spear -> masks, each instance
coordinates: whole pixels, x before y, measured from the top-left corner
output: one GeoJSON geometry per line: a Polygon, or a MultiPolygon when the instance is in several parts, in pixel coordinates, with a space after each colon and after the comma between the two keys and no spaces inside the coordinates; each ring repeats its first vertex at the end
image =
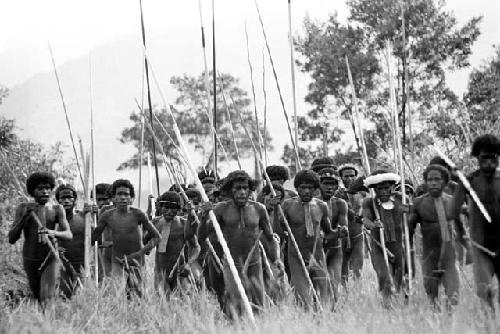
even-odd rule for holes
{"type": "MultiPolygon", "coordinates": [[[[238,291],[242,299],[244,309],[253,325],[256,324],[252,309],[237,270],[233,259],[219,224],[213,210],[209,210],[209,218],[211,219],[214,229],[227,261],[230,271],[232,275],[238,291]]],[[[187,149],[169,104],[167,102],[162,90],[159,90],[160,96],[166,108],[166,110],[172,120],[172,127],[181,151],[185,158],[190,172],[195,182],[196,186],[202,197],[202,202],[208,202],[209,200],[199,179],[195,168],[191,160],[187,149]]],[[[145,55],[151,68],[152,75],[156,80],[152,65],[149,57],[145,49],[145,55]]]]}
{"type": "MultiPolygon", "coordinates": [[[[407,199],[405,190],[406,186],[405,181],[405,175],[402,144],[400,133],[398,112],[394,86],[392,75],[392,68],[390,60],[391,49],[389,43],[387,43],[387,61],[390,96],[391,107],[393,113],[395,133],[394,141],[396,145],[396,150],[398,154],[397,160],[399,165],[399,171],[401,178],[402,203],[404,207],[407,203],[407,199]]],[[[408,286],[409,292],[411,292],[412,284],[412,275],[411,254],[407,214],[403,213],[403,223],[404,233],[405,249],[408,274],[408,286]]]]}
{"type": "MultiPolygon", "coordinates": [[[[144,154],[144,135],[145,131],[144,122],[144,115],[141,111],[140,119],[141,127],[141,132],[140,143],[138,163],[139,173],[139,179],[138,194],[139,192],[138,201],[138,206],[139,208],[141,203],[142,185],[142,169],[144,154]]],[[[142,78],[141,101],[141,110],[143,110],[144,100],[144,66],[142,66],[142,78]]]]}
{"type": "Polygon", "coordinates": [[[239,154],[239,150],[236,142],[234,129],[232,123],[231,115],[230,112],[224,92],[223,79],[219,72],[218,75],[219,81],[219,85],[223,100],[225,107],[226,115],[228,119],[230,131],[233,143],[235,150],[238,166],[240,170],[242,169],[242,165],[241,164],[239,154]]]}
{"type": "MultiPolygon", "coordinates": [[[[151,160],[150,156],[150,152],[148,151],[146,155],[147,159],[148,172],[149,186],[149,192],[151,196],[153,193],[153,188],[152,171],[151,160]]],[[[152,197],[149,199],[151,210],[151,217],[155,217],[156,208],[155,207],[155,203],[152,197]]]]}
{"type": "Polygon", "coordinates": [[[65,116],[66,122],[68,128],[74,154],[81,182],[83,187],[85,188],[85,185],[82,172],[80,165],[74,139],[70,121],[65,102],[61,86],[59,77],[56,66],[52,49],[50,44],[48,41],[48,46],[50,53],[52,63],[55,76],[57,83],[60,96],[65,116]]]}
{"type": "Polygon", "coordinates": [[[285,118],[290,138],[295,155],[296,169],[298,172],[301,168],[298,150],[296,143],[293,136],[290,123],[288,114],[286,110],[278,79],[271,52],[264,26],[261,14],[256,0],[255,4],[259,19],[269,58],[273,73],[282,108],[285,118]]]}
{"type": "MultiPolygon", "coordinates": [[[[361,127],[360,118],[358,107],[358,102],[354,84],[349,64],[348,58],[349,57],[345,56],[345,60],[348,72],[348,77],[351,89],[351,93],[353,102],[354,115],[353,119],[355,120],[356,124],[359,134],[359,140],[362,151],[362,162],[366,175],[370,175],[371,170],[364,137],[364,133],[361,127]]],[[[380,222],[380,214],[376,206],[375,201],[375,195],[374,190],[370,187],[370,195],[372,199],[372,207],[376,220],[380,222]]],[[[388,255],[387,252],[386,247],[382,247],[382,251],[386,268],[389,269],[388,255]]],[[[379,236],[381,244],[385,246],[385,238],[384,229],[382,226],[379,230],[379,236]]],[[[353,128],[355,135],[356,133],[355,128],[353,123],[353,128]]]]}
{"type": "MultiPolygon", "coordinates": [[[[301,268],[311,290],[313,298],[317,303],[320,310],[322,310],[320,300],[317,294],[304,261],[297,243],[281,206],[278,204],[278,210],[279,216],[283,218],[283,222],[288,233],[288,236],[291,243],[298,256],[301,268]]],[[[262,160],[257,153],[257,149],[255,144],[250,133],[246,127],[240,113],[239,115],[241,124],[249,140],[260,165],[261,165],[266,182],[270,185],[271,194],[272,198],[277,196],[271,181],[266,171],[264,164],[262,160]]],[[[231,95],[229,94],[230,99],[232,99],[231,95]]]]}
{"type": "Polygon", "coordinates": [[[215,19],[215,11],[214,0],[212,0],[212,16],[213,42],[212,46],[213,58],[212,57],[213,63],[213,71],[212,75],[213,85],[213,122],[214,134],[213,132],[214,138],[214,172],[217,173],[217,161],[218,157],[217,150],[217,107],[217,103],[216,84],[217,86],[216,79],[217,68],[216,65],[216,42],[215,19]]]}
{"type": "MultiPolygon", "coordinates": [[[[148,62],[146,57],[144,57],[144,65],[146,78],[147,90],[147,94],[148,104],[150,115],[150,123],[153,124],[153,111],[152,106],[150,86],[149,75],[148,62]]],[[[159,175],[156,154],[156,149],[154,141],[152,147],[156,178],[156,183],[158,196],[160,196],[159,175]]],[[[143,48],[146,49],[146,39],[145,30],[144,19],[143,15],[142,0],[139,0],[140,10],[141,30],[142,36],[143,48]]]]}
{"type": "MultiPolygon", "coordinates": [[[[92,188],[91,193],[92,191],[93,204],[97,203],[96,195],[95,182],[95,137],[94,124],[93,101],[93,91],[92,86],[93,82],[92,77],[92,67],[91,58],[89,55],[89,82],[90,112],[91,134],[91,158],[90,156],[91,164],[92,188]]],[[[95,269],[94,273],[95,277],[95,283],[97,287],[99,275],[99,250],[97,240],[94,244],[94,263],[95,269]]],[[[92,217],[93,227],[96,228],[97,226],[97,217],[96,213],[92,213],[92,217]]],[[[88,237],[90,242],[90,232],[88,237]]],[[[90,227],[88,230],[90,231],[90,227]]],[[[86,230],[87,233],[87,227],[86,230]]]]}
{"type": "Polygon", "coordinates": [[[291,81],[292,85],[292,95],[293,101],[294,119],[295,131],[294,135],[295,141],[298,146],[298,120],[297,116],[296,95],[295,70],[295,64],[293,44],[292,25],[292,11],[291,0],[288,0],[288,20],[289,36],[290,58],[291,81]]]}
{"type": "Polygon", "coordinates": [[[261,157],[262,157],[262,149],[261,151],[262,144],[262,140],[259,128],[259,121],[257,109],[255,90],[254,82],[253,77],[253,68],[250,57],[249,44],[249,40],[248,36],[247,25],[245,21],[245,35],[246,41],[247,57],[247,61],[249,68],[250,72],[251,86],[253,100],[254,108],[254,114],[256,121],[256,130],[258,146],[258,151],[261,157]]]}
{"type": "Polygon", "coordinates": [[[262,50],[262,80],[263,98],[264,104],[263,108],[264,112],[264,119],[263,130],[264,138],[263,136],[264,142],[264,155],[266,166],[268,165],[267,144],[267,140],[266,136],[267,132],[267,96],[265,82],[266,78],[265,73],[265,57],[264,50],[262,50]]]}
{"type": "MultiPolygon", "coordinates": [[[[207,102],[207,111],[206,113],[210,123],[213,118],[211,106],[210,87],[210,82],[208,69],[207,60],[205,40],[205,33],[203,21],[202,6],[201,0],[198,0],[199,15],[200,17],[201,34],[202,50],[203,52],[204,68],[205,90],[207,102]]],[[[214,147],[216,144],[214,141],[214,147]]],[[[215,90],[214,93],[215,95],[215,90]]]]}

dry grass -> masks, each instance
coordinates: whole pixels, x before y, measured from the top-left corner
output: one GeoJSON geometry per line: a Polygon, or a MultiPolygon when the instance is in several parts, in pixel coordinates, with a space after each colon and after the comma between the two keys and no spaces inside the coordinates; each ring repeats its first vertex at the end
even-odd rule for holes
{"type": "Polygon", "coordinates": [[[349,293],[344,293],[335,312],[312,313],[297,307],[290,298],[279,305],[270,307],[256,317],[258,324],[255,330],[248,321],[229,322],[222,314],[214,297],[205,292],[184,294],[176,293],[168,298],[156,294],[152,289],[152,273],[149,269],[146,276],[146,291],[144,299],[128,301],[122,287],[112,282],[107,282],[98,289],[88,286],[80,290],[71,301],[57,300],[53,305],[43,312],[37,304],[24,299],[18,306],[4,306],[0,311],[0,333],[81,333],[85,332],[114,333],[241,333],[245,332],[272,333],[484,333],[498,333],[500,329],[500,317],[498,313],[493,316],[484,311],[468,282],[472,282],[470,266],[462,276],[461,303],[450,316],[445,312],[435,312],[425,297],[420,278],[416,281],[414,294],[407,306],[401,298],[395,301],[394,310],[387,310],[382,307],[380,296],[377,291],[376,277],[369,263],[364,270],[363,280],[349,283],[349,293]]]}

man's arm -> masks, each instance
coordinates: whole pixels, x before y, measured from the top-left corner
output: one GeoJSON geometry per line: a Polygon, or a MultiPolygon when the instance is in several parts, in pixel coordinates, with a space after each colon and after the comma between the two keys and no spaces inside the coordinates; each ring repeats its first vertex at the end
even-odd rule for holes
{"type": "Polygon", "coordinates": [[[461,182],[456,188],[453,196],[452,205],[452,209],[451,213],[452,215],[452,219],[456,220],[457,221],[461,219],[459,217],[462,211],[462,205],[466,200],[466,195],[467,193],[465,188],[461,182]]]}
{"type": "Polygon", "coordinates": [[[375,217],[374,217],[372,205],[373,205],[373,199],[370,197],[368,197],[363,200],[362,209],[362,221],[366,228],[371,229],[381,226],[381,222],[375,222],[375,217]]]}
{"type": "Polygon", "coordinates": [[[138,251],[139,255],[143,255],[148,253],[160,242],[161,236],[157,229],[150,221],[147,217],[145,213],[137,209],[138,223],[143,226],[144,229],[148,234],[151,238],[145,246],[138,251]]]}
{"type": "Polygon", "coordinates": [[[322,212],[322,217],[320,222],[321,226],[322,229],[325,234],[325,236],[331,233],[335,233],[337,231],[333,229],[332,230],[331,222],[329,218],[329,216],[328,207],[326,203],[321,201],[322,202],[318,201],[319,204],[322,212]]]}
{"type": "Polygon", "coordinates": [[[338,226],[348,226],[348,205],[346,201],[341,199],[339,199],[337,200],[339,212],[338,219],[338,226]]]}
{"type": "Polygon", "coordinates": [[[414,200],[412,209],[411,209],[408,221],[410,238],[412,238],[416,229],[417,225],[421,223],[421,217],[419,213],[420,208],[420,204],[421,204],[423,199],[422,197],[418,197],[414,199],[414,200]]]}
{"type": "Polygon", "coordinates": [[[98,221],[97,227],[94,230],[92,234],[92,245],[96,242],[101,243],[101,238],[100,238],[106,226],[107,226],[110,215],[110,211],[104,211],[106,212],[100,214],[98,221]]]}
{"type": "Polygon", "coordinates": [[[263,205],[259,203],[256,207],[259,213],[259,227],[263,230],[264,241],[265,241],[263,245],[266,251],[270,258],[271,262],[274,262],[279,259],[279,246],[274,237],[274,236],[270,221],[269,216],[266,209],[263,205]]]}
{"type": "Polygon", "coordinates": [[[54,208],[56,211],[56,213],[58,221],[58,226],[59,224],[58,230],[52,230],[54,231],[49,230],[49,236],[51,235],[60,239],[66,240],[70,240],[74,237],[69,226],[69,224],[66,218],[66,213],[62,205],[55,205],[54,208]]]}
{"type": "Polygon", "coordinates": [[[15,244],[20,237],[23,229],[25,225],[25,218],[28,204],[24,203],[20,203],[16,209],[14,221],[12,227],[8,233],[8,237],[10,245],[11,244],[15,244]]]}

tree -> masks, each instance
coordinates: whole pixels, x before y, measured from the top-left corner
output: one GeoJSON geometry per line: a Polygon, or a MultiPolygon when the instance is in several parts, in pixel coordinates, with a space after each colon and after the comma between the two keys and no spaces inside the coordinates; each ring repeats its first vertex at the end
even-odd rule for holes
{"type": "Polygon", "coordinates": [[[471,122],[485,121],[486,122],[497,122],[500,111],[500,46],[495,47],[495,55],[486,63],[478,69],[475,69],[470,73],[467,91],[464,96],[464,102],[471,116],[471,122]]]}
{"type": "MultiPolygon", "coordinates": [[[[170,81],[179,94],[175,101],[175,105],[171,106],[180,131],[190,144],[208,160],[213,153],[213,140],[211,128],[212,120],[208,118],[204,74],[197,77],[186,75],[172,77],[170,81]]],[[[241,125],[240,114],[245,125],[250,132],[257,146],[258,140],[253,113],[250,109],[250,100],[247,93],[237,85],[239,80],[229,74],[221,74],[224,96],[228,105],[231,121],[235,134],[235,140],[237,144],[240,158],[247,157],[253,153],[251,144],[241,125]]],[[[217,94],[217,131],[219,139],[226,150],[228,159],[236,159],[236,153],[233,142],[222,92],[218,85],[217,94]]],[[[138,152],[140,147],[141,127],[141,118],[139,112],[134,112],[129,116],[134,125],[123,130],[120,142],[125,143],[133,143],[138,152]]],[[[154,122],[154,130],[157,137],[161,142],[167,156],[172,159],[179,161],[180,158],[171,139],[165,136],[159,124],[154,122]]],[[[169,134],[173,136],[171,122],[166,109],[154,108],[155,113],[169,134]]],[[[139,159],[139,152],[120,165],[117,169],[132,168],[137,168],[139,159]]],[[[146,150],[152,151],[152,137],[146,129],[144,145],[146,150]]],[[[268,149],[272,150],[270,134],[267,132],[264,137],[268,144],[268,149]]],[[[218,152],[218,158],[221,162],[226,159],[219,145],[218,152]]],[[[149,112],[146,112],[148,116],[145,120],[149,122],[149,112]]],[[[163,161],[160,156],[157,161],[163,161]]],[[[262,133],[262,124],[259,127],[262,133]]]]}
{"type": "MultiPolygon", "coordinates": [[[[433,124],[435,113],[457,112],[460,108],[459,98],[446,86],[445,77],[446,71],[452,71],[469,66],[471,47],[479,35],[478,25],[482,17],[473,17],[460,28],[455,17],[445,10],[445,2],[432,0],[413,0],[403,2],[388,0],[347,0],[350,13],[346,24],[340,23],[336,15],[331,15],[325,23],[313,22],[307,18],[304,23],[305,35],[296,39],[295,44],[300,57],[297,63],[301,70],[310,74],[312,78],[306,99],[312,106],[306,117],[308,126],[301,133],[317,128],[320,121],[336,119],[346,119],[350,121],[352,117],[350,93],[345,56],[349,60],[356,92],[364,118],[371,122],[374,127],[367,131],[365,136],[369,142],[373,141],[383,150],[387,150],[392,138],[388,125],[390,117],[387,106],[389,97],[385,54],[387,42],[391,42],[392,50],[389,60],[393,64],[400,121],[402,132],[406,134],[406,115],[403,88],[409,86],[409,97],[414,116],[415,129],[425,129],[414,134],[419,146],[440,133],[433,124]],[[402,11],[404,15],[406,43],[402,42],[402,11]],[[406,82],[404,74],[406,69],[410,80],[406,82]]],[[[313,135],[303,139],[315,140],[320,137],[317,130],[313,135]]],[[[370,156],[375,157],[381,150],[370,151],[370,156]]],[[[335,142],[335,137],[339,132],[330,135],[330,142],[335,142]]]]}

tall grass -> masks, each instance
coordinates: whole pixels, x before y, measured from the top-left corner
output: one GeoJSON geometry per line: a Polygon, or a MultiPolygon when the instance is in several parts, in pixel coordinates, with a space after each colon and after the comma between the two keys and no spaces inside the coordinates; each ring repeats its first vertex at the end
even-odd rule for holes
{"type": "Polygon", "coordinates": [[[380,295],[377,290],[376,277],[369,262],[365,267],[362,280],[356,282],[351,280],[343,294],[335,311],[326,311],[319,313],[307,311],[295,305],[291,296],[280,304],[271,306],[256,315],[257,327],[255,328],[246,320],[230,321],[222,313],[215,298],[207,291],[181,293],[177,292],[167,297],[160,295],[153,290],[151,263],[146,274],[146,285],[144,298],[127,300],[123,285],[108,280],[97,289],[90,284],[81,289],[70,301],[57,300],[44,311],[34,302],[26,300],[15,306],[3,306],[0,311],[0,333],[210,333],[245,333],[249,332],[262,333],[500,333],[500,318],[498,313],[493,315],[483,309],[471,286],[472,281],[471,268],[467,267],[461,275],[462,285],[459,305],[450,315],[446,312],[436,312],[426,298],[420,277],[416,280],[415,289],[408,304],[399,296],[394,302],[394,309],[388,310],[382,307],[380,295]]]}

